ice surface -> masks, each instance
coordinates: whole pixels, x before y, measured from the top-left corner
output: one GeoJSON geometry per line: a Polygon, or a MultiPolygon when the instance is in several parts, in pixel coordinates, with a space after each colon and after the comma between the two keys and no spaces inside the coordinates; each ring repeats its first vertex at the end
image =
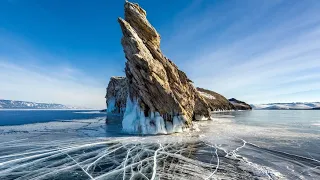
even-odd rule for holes
{"type": "MultiPolygon", "coordinates": [[[[19,126],[0,126],[0,179],[75,179],[79,180],[86,179],[190,179],[194,180],[203,179],[318,179],[320,163],[319,155],[311,153],[307,157],[283,150],[276,150],[273,143],[278,143],[284,146],[286,142],[288,148],[294,146],[301,151],[312,140],[319,140],[319,134],[296,132],[286,128],[250,126],[242,124],[235,124],[233,120],[234,116],[227,114],[217,114],[209,121],[202,121],[195,123],[192,129],[198,129],[198,131],[183,132],[177,134],[152,136],[102,137],[101,133],[105,132],[110,124],[105,124],[104,119],[99,118],[93,119],[65,121],[42,123],[19,126]],[[308,139],[304,145],[297,142],[302,139],[308,139]],[[265,141],[261,139],[268,139],[271,141],[265,141]]],[[[178,125],[185,120],[179,117],[174,117],[174,124],[168,122],[163,122],[159,119],[155,121],[155,127],[161,127],[152,131],[161,131],[162,123],[164,123],[168,133],[184,128],[178,125]]],[[[159,117],[159,113],[152,113],[141,122],[148,122],[159,117]]],[[[136,116],[142,116],[139,111],[136,116]]],[[[314,149],[319,149],[319,143],[314,149]]],[[[129,107],[134,107],[134,103],[129,107]]],[[[151,127],[146,128],[146,132],[151,127]]]]}
{"type": "Polygon", "coordinates": [[[109,139],[71,139],[68,141],[57,141],[55,142],[39,141],[35,144],[31,144],[25,141],[4,144],[9,148],[25,148],[24,152],[17,151],[8,155],[0,154],[0,178],[3,179],[33,179],[97,179],[183,179],[233,179],[237,178],[246,179],[267,179],[271,177],[275,179],[281,178],[281,174],[274,170],[257,164],[244,159],[236,153],[246,146],[242,144],[235,144],[235,147],[222,147],[216,144],[210,144],[206,142],[196,141],[191,136],[190,138],[175,136],[169,137],[137,137],[109,139]]]}
{"type": "Polygon", "coordinates": [[[103,114],[103,112],[97,111],[78,111],[80,112],[75,112],[73,113],[82,114],[103,114]]]}
{"type": "Polygon", "coordinates": [[[17,138],[21,137],[26,138],[32,137],[36,135],[40,136],[47,135],[53,136],[58,135],[63,137],[63,135],[74,137],[72,136],[85,136],[94,137],[105,136],[106,126],[105,122],[105,118],[95,118],[93,119],[84,119],[55,121],[54,122],[38,123],[21,125],[9,126],[0,126],[0,141],[2,135],[6,136],[10,136],[12,138],[17,137],[17,138]]]}
{"type": "Polygon", "coordinates": [[[314,126],[320,126],[320,123],[313,123],[315,124],[311,124],[314,126]]]}

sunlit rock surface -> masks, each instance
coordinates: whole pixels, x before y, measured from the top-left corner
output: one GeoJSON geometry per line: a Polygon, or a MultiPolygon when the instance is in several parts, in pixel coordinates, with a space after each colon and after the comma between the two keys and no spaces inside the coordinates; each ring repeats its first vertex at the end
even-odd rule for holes
{"type": "MultiPolygon", "coordinates": [[[[202,97],[204,98],[208,105],[210,109],[210,111],[220,111],[235,110],[235,107],[223,96],[213,91],[201,88],[197,88],[197,89],[202,97]]],[[[198,104],[195,105],[198,106],[198,104]]]]}
{"type": "MultiPolygon", "coordinates": [[[[174,127],[179,126],[176,131],[180,131],[182,124],[184,129],[190,127],[194,111],[196,90],[184,72],[180,71],[176,65],[162,54],[160,47],[160,36],[155,29],[149,22],[146,17],[146,12],[137,4],[125,2],[125,19],[119,18],[118,20],[122,30],[123,36],[121,41],[127,61],[125,70],[129,89],[129,99],[133,103],[126,103],[133,105],[130,107],[127,106],[123,121],[129,126],[136,126],[135,131],[143,132],[147,123],[154,127],[150,129],[163,129],[161,124],[165,124],[166,131],[171,131],[171,124],[174,132],[174,127]],[[160,120],[156,120],[157,115],[161,116],[160,120]]],[[[206,112],[207,117],[210,114],[206,112]]]]}
{"type": "Polygon", "coordinates": [[[163,55],[160,48],[160,36],[154,27],[148,21],[146,15],[146,11],[137,4],[126,1],[124,9],[125,15],[124,19],[120,18],[118,19],[123,35],[121,42],[127,60],[125,70],[126,78],[111,78],[108,88],[107,98],[108,110],[108,114],[116,114],[123,115],[123,131],[128,133],[149,134],[165,134],[185,131],[192,127],[192,120],[209,120],[211,111],[225,111],[237,109],[228,100],[221,95],[212,91],[200,88],[196,89],[187,75],[176,66],[173,62],[163,55]]]}

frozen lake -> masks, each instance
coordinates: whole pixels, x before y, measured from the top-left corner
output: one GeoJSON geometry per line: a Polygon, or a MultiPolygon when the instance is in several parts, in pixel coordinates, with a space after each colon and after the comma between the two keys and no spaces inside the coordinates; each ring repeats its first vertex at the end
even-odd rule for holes
{"type": "Polygon", "coordinates": [[[94,111],[0,111],[0,163],[0,179],[113,179],[230,179],[320,179],[320,111],[300,111],[250,111],[219,113],[214,113],[212,121],[196,122],[199,127],[200,132],[186,132],[178,134],[154,136],[135,136],[121,133],[121,122],[117,119],[105,121],[105,114],[94,111]]]}

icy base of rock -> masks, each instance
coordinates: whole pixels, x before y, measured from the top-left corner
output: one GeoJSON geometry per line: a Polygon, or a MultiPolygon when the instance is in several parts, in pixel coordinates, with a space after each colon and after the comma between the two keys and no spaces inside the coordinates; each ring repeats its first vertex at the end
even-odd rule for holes
{"type": "Polygon", "coordinates": [[[195,115],[195,120],[199,121],[203,121],[211,119],[202,115],[195,115]]]}
{"type": "Polygon", "coordinates": [[[115,98],[112,98],[108,100],[107,105],[108,103],[107,109],[107,113],[112,113],[115,109],[115,98]]]}
{"type": "Polygon", "coordinates": [[[168,121],[165,121],[161,115],[157,112],[150,112],[148,116],[145,116],[145,114],[143,110],[142,111],[139,105],[138,100],[134,100],[132,101],[129,96],[127,99],[126,108],[122,122],[123,132],[133,134],[167,134],[183,132],[185,129],[186,131],[185,122],[183,116],[174,116],[172,120],[172,122],[168,121]]]}
{"type": "Polygon", "coordinates": [[[125,113],[125,108],[123,108],[116,106],[116,99],[117,98],[113,97],[109,99],[107,103],[107,114],[116,114],[123,115],[124,111],[125,113]]]}

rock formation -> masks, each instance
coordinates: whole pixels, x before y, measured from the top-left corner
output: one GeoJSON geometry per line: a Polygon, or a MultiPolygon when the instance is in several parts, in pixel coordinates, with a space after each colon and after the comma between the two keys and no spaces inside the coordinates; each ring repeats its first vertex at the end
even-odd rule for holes
{"type": "Polygon", "coordinates": [[[125,77],[111,77],[107,88],[106,100],[107,106],[107,112],[108,116],[111,115],[115,114],[119,115],[123,115],[125,111],[126,104],[126,100],[128,95],[128,87],[127,82],[125,77]]]}
{"type": "MultiPolygon", "coordinates": [[[[121,41],[127,61],[125,70],[129,89],[129,97],[127,101],[127,107],[123,122],[134,126],[123,127],[125,131],[129,131],[141,132],[148,131],[153,128],[158,132],[175,131],[173,132],[181,131],[185,127],[189,127],[192,120],[197,92],[184,72],[180,71],[176,65],[162,54],[160,47],[160,36],[146,18],[146,12],[137,4],[125,2],[125,19],[119,18],[118,21],[121,27],[123,36],[121,41]],[[142,127],[149,123],[154,127],[142,127]],[[133,118],[137,120],[129,120],[133,118]]],[[[210,114],[206,112],[207,117],[210,114]]]]}
{"type": "Polygon", "coordinates": [[[197,89],[202,97],[204,97],[209,106],[211,112],[212,111],[219,111],[234,110],[235,108],[225,97],[217,93],[216,92],[201,88],[197,88],[197,89]]]}
{"type": "Polygon", "coordinates": [[[117,18],[121,28],[123,36],[121,42],[127,60],[125,70],[126,78],[115,77],[111,78],[107,91],[108,113],[123,113],[123,119],[122,121],[123,131],[128,133],[151,134],[181,132],[185,129],[190,127],[192,123],[192,119],[210,119],[210,111],[221,110],[229,110],[235,107],[222,96],[214,92],[202,89],[196,89],[185,73],[180,70],[174,63],[162,54],[160,47],[160,36],[153,26],[149,22],[146,17],[146,11],[141,8],[138,4],[131,3],[126,1],[124,9],[125,13],[124,19],[117,18]]]}
{"type": "Polygon", "coordinates": [[[248,104],[242,101],[240,101],[234,98],[230,98],[232,99],[229,99],[230,103],[232,103],[235,108],[235,110],[252,110],[252,107],[248,104]]]}

